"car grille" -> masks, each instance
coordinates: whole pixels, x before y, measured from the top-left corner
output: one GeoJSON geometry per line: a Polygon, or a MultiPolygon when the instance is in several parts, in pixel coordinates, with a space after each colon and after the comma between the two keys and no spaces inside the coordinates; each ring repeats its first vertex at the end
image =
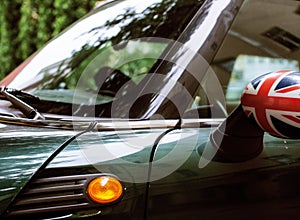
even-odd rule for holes
{"type": "Polygon", "coordinates": [[[17,197],[10,209],[8,211],[7,217],[21,216],[28,215],[46,215],[55,212],[56,214],[59,212],[64,212],[64,213],[76,210],[80,210],[88,208],[93,208],[100,205],[94,203],[88,199],[85,193],[86,184],[89,183],[87,182],[100,174],[89,174],[87,175],[61,176],[57,177],[52,177],[40,178],[35,180],[30,183],[28,187],[23,190],[19,197],[17,197]]]}

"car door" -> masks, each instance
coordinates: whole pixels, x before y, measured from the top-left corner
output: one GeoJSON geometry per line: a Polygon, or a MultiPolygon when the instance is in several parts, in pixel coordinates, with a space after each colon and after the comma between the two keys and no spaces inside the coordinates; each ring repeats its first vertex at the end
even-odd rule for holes
{"type": "MultiPolygon", "coordinates": [[[[211,136],[217,129],[218,124],[223,120],[213,114],[210,118],[199,118],[205,105],[217,97],[224,97],[227,114],[234,112],[240,103],[241,94],[251,80],[266,73],[279,70],[299,71],[300,52],[299,47],[299,39],[300,33],[296,23],[299,18],[299,1],[278,1],[274,0],[262,1],[249,0],[244,2],[221,46],[211,64],[210,74],[200,88],[194,100],[194,109],[197,113],[198,118],[191,116],[188,121],[183,120],[182,127],[166,135],[158,145],[153,160],[151,177],[149,182],[148,203],[148,219],[258,219],[280,219],[285,218],[294,219],[299,217],[299,197],[300,193],[299,180],[300,167],[299,169],[300,142],[298,138],[291,139],[276,137],[265,132],[262,139],[262,149],[254,156],[238,161],[224,160],[216,157],[216,150],[211,140],[211,136]]],[[[255,130],[247,130],[244,122],[236,118],[240,132],[244,132],[254,136],[249,147],[253,147],[255,130]]],[[[234,154],[245,149],[250,144],[238,144],[233,142],[229,145],[234,149],[234,154]]],[[[280,131],[289,137],[290,132],[299,132],[299,128],[289,129],[289,125],[295,124],[290,121],[286,127],[280,131]]]]}
{"type": "Polygon", "coordinates": [[[264,136],[264,150],[257,158],[241,162],[233,162],[219,161],[212,158],[213,147],[207,139],[212,128],[185,128],[168,134],[159,145],[154,160],[152,170],[152,179],[149,185],[148,206],[148,219],[172,219],[176,218],[203,219],[261,219],[295,218],[299,213],[298,209],[300,192],[299,183],[299,140],[291,140],[287,141],[268,135],[264,136]],[[166,142],[169,138],[173,142],[166,142]]]}

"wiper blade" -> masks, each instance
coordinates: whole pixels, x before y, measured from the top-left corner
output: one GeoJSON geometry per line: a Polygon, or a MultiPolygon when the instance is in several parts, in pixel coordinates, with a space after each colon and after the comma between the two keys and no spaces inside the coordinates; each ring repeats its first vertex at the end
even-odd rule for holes
{"type": "Polygon", "coordinates": [[[19,93],[23,98],[26,97],[28,98],[26,99],[36,99],[36,97],[24,92],[20,90],[15,90],[4,87],[0,87],[0,93],[3,97],[9,101],[24,114],[27,118],[34,119],[43,119],[44,121],[45,117],[44,116],[31,106],[19,98],[18,99],[17,94],[13,94],[15,93],[19,93]]]}
{"type": "MultiPolygon", "coordinates": [[[[7,87],[0,86],[0,91],[5,91],[14,96],[15,96],[20,99],[24,101],[24,100],[32,102],[38,102],[40,101],[39,97],[36,96],[22,90],[15,89],[11,88],[7,88],[7,87]]],[[[3,94],[4,98],[7,98],[4,96],[3,94]]],[[[1,97],[1,92],[0,95],[1,97]]]]}

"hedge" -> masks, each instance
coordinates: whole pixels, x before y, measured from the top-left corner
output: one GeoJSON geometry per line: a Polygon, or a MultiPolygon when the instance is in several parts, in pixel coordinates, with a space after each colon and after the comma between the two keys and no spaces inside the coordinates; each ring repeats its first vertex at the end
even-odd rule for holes
{"type": "Polygon", "coordinates": [[[37,50],[46,42],[51,38],[55,36],[71,23],[84,15],[93,8],[98,1],[96,0],[16,0],[12,1],[8,0],[2,0],[0,6],[0,78],[1,79],[9,73],[30,55],[37,50]]]}

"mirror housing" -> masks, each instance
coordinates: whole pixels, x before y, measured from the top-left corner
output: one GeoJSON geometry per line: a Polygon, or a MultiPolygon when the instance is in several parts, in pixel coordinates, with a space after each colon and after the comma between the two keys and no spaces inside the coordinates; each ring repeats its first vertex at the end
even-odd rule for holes
{"type": "Polygon", "coordinates": [[[263,151],[263,136],[265,131],[273,136],[286,139],[300,139],[300,72],[285,70],[265,74],[255,79],[247,85],[242,94],[241,99],[241,103],[219,126],[210,136],[211,143],[217,148],[215,159],[230,162],[239,162],[248,160],[256,157],[263,151]]]}

